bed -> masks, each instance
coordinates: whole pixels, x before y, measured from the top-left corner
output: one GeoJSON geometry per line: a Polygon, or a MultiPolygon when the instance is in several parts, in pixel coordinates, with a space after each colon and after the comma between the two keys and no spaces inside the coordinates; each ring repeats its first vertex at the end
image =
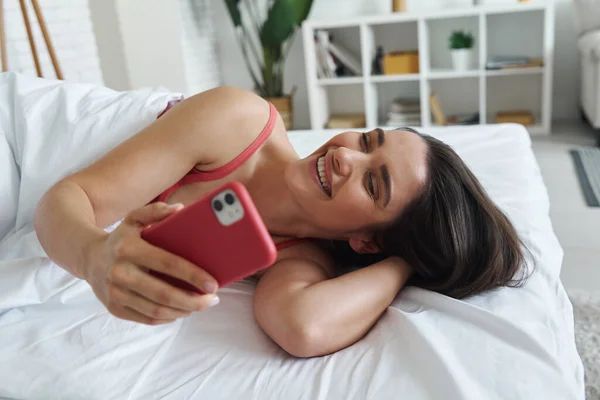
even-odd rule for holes
{"type": "MultiPolygon", "coordinates": [[[[30,219],[38,199],[56,180],[89,163],[151,121],[174,95],[157,89],[120,93],[99,87],[29,78],[12,73],[0,75],[0,334],[0,397],[20,399],[261,399],[492,399],[584,399],[583,369],[574,344],[572,307],[558,278],[563,254],[548,217],[549,201],[526,130],[517,124],[433,129],[424,131],[452,145],[477,175],[493,199],[507,213],[531,251],[538,268],[522,289],[502,289],[460,301],[413,287],[403,290],[371,331],[360,342],[331,356],[297,360],[281,350],[259,329],[252,316],[251,300],[254,284],[244,280],[221,290],[219,306],[169,325],[150,327],[113,318],[95,297],[87,283],[73,277],[47,259],[36,238],[30,219]]],[[[302,157],[337,132],[333,131],[292,131],[288,135],[302,157]]]]}

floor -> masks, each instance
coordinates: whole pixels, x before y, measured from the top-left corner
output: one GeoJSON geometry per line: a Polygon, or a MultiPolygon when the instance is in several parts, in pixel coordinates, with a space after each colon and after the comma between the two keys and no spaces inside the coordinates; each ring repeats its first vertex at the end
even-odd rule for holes
{"type": "Polygon", "coordinates": [[[556,121],[553,125],[552,136],[532,136],[532,145],[549,193],[551,218],[555,232],[564,250],[564,258],[561,275],[562,280],[566,289],[579,289],[595,291],[600,291],[600,208],[592,208],[587,206],[580,188],[569,152],[571,148],[582,146],[591,146],[595,144],[596,136],[590,127],[578,121],[556,121]]]}

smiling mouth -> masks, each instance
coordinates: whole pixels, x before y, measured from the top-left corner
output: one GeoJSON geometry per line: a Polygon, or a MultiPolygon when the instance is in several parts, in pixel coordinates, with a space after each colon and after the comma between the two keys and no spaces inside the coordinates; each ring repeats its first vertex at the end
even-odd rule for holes
{"type": "Polygon", "coordinates": [[[327,176],[325,170],[325,156],[322,156],[317,159],[317,172],[319,180],[320,185],[330,198],[332,193],[331,189],[331,185],[329,181],[328,183],[327,176]]]}

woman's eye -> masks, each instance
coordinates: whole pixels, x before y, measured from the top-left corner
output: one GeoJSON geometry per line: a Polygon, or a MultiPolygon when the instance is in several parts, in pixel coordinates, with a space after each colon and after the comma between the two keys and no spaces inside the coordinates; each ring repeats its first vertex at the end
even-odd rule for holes
{"type": "Polygon", "coordinates": [[[377,178],[372,173],[372,178],[374,187],[373,194],[375,199],[378,200],[379,198],[379,186],[377,178]]]}
{"type": "Polygon", "coordinates": [[[375,191],[373,174],[371,173],[369,173],[368,178],[368,188],[371,195],[371,196],[375,197],[375,191]]]}
{"type": "Polygon", "coordinates": [[[362,133],[362,140],[364,147],[363,147],[365,151],[368,151],[369,148],[368,143],[368,137],[366,133],[362,133]]]}

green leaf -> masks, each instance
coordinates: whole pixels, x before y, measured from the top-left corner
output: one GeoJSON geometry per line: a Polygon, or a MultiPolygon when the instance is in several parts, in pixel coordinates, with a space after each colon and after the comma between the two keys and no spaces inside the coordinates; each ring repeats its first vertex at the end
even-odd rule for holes
{"type": "Polygon", "coordinates": [[[239,9],[239,4],[241,0],[224,0],[225,2],[233,23],[236,28],[242,24],[241,15],[239,9]]]}
{"type": "Polygon", "coordinates": [[[313,0],[293,0],[294,6],[296,10],[296,16],[297,18],[295,22],[297,26],[300,26],[302,23],[308,16],[310,12],[313,0]]]}
{"type": "Polygon", "coordinates": [[[449,39],[449,44],[451,49],[455,49],[472,48],[474,43],[474,38],[472,34],[461,30],[456,30],[458,31],[453,31],[449,39]]]}
{"type": "Polygon", "coordinates": [[[269,11],[267,19],[262,28],[261,33],[261,40],[266,46],[275,47],[282,45],[294,30],[298,20],[297,11],[295,5],[296,1],[292,0],[277,0],[269,11]]]}

